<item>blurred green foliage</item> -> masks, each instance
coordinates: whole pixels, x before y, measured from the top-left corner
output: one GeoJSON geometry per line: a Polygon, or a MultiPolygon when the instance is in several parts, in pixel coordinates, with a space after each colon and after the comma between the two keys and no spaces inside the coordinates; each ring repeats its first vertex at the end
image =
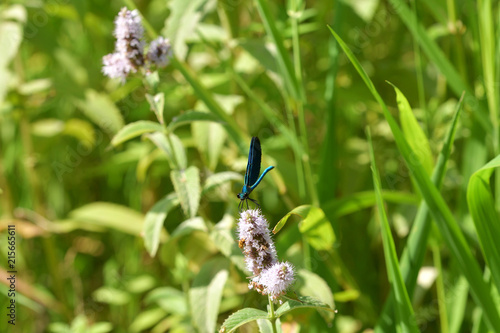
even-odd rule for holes
{"type": "MultiPolygon", "coordinates": [[[[7,225],[16,225],[17,324],[23,332],[212,332],[232,313],[247,306],[265,311],[267,300],[246,287],[248,281],[234,229],[238,217],[236,193],[241,189],[250,136],[258,136],[262,142],[263,166],[276,166],[254,193],[272,226],[281,221],[275,240],[280,259],[292,262],[299,270],[295,292],[331,303],[338,311],[337,316],[300,308],[279,318],[290,332],[357,332],[372,328],[383,320],[384,306],[394,282],[388,278],[370,163],[365,127],[371,128],[375,159],[380,175],[383,198],[397,257],[403,254],[412,225],[417,223],[423,200],[439,193],[420,189],[426,178],[413,177],[394,141],[400,143],[384,112],[336,42],[327,24],[346,42],[392,114],[397,115],[415,158],[430,176],[447,137],[462,90],[467,92],[439,194],[443,199],[440,212],[451,212],[453,225],[493,290],[483,290],[487,296],[498,295],[500,253],[492,235],[498,229],[500,198],[498,159],[486,164],[500,153],[500,7],[498,1],[398,1],[290,1],[278,2],[226,0],[114,1],[16,1],[0,3],[0,243],[1,309],[9,305],[7,275],[7,225]],[[157,33],[171,39],[175,56],[170,67],[159,71],[157,85],[136,75],[123,84],[102,76],[102,57],[114,49],[113,20],[122,6],[136,6],[143,16],[150,41],[157,33]],[[387,80],[399,88],[397,99],[387,80]],[[164,126],[160,125],[155,114],[162,113],[164,126]]],[[[409,262],[421,274],[414,291],[408,293],[419,330],[430,332],[486,331],[489,319],[483,313],[498,314],[498,309],[486,309],[468,294],[470,287],[442,229],[430,226],[422,242],[415,246],[423,252],[423,263],[409,262]]],[[[241,332],[251,332],[266,326],[260,321],[243,326],[241,332]]],[[[2,309],[0,329],[12,332],[2,309]]]]}

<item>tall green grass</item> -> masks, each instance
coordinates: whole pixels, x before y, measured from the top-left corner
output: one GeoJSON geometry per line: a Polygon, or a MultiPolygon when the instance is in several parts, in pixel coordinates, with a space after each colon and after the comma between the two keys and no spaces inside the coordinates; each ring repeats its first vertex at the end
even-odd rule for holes
{"type": "MultiPolygon", "coordinates": [[[[261,137],[264,166],[277,166],[253,193],[274,229],[278,254],[297,268],[297,282],[282,307],[276,306],[273,319],[287,329],[312,332],[401,331],[499,331],[500,248],[497,243],[500,200],[499,156],[500,8],[497,1],[417,1],[410,3],[394,0],[371,7],[368,3],[289,0],[282,4],[263,1],[125,1],[121,3],[7,3],[0,5],[0,173],[0,254],[6,264],[6,225],[16,224],[17,321],[24,332],[165,332],[215,332],[222,327],[243,332],[270,331],[266,298],[247,288],[248,277],[234,230],[238,215],[236,194],[241,190],[250,137],[261,137]],[[113,50],[113,19],[122,5],[140,11],[149,41],[160,34],[171,39],[175,55],[169,67],[145,78],[138,74],[122,85],[101,75],[101,57],[113,50]],[[421,274],[430,271],[433,278],[425,284],[421,274]],[[336,308],[336,313],[310,307],[336,308]]],[[[1,331],[12,330],[3,316],[1,331]]],[[[9,287],[0,283],[0,291],[7,296],[9,287]]],[[[5,309],[10,298],[3,297],[0,306],[5,309]]]]}

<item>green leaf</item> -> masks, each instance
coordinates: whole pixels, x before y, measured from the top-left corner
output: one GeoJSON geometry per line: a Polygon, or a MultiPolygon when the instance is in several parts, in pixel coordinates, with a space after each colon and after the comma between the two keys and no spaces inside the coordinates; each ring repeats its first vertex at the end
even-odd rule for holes
{"type": "Polygon", "coordinates": [[[152,309],[148,310],[142,312],[137,315],[132,323],[129,328],[130,332],[140,332],[148,329],[157,324],[160,320],[166,316],[166,312],[161,308],[152,309]]]}
{"type": "Polygon", "coordinates": [[[48,91],[52,86],[52,81],[49,79],[36,79],[22,84],[18,87],[18,91],[21,95],[30,96],[36,94],[37,94],[48,91]]]}
{"type": "Polygon", "coordinates": [[[235,332],[237,328],[247,323],[261,319],[268,319],[268,313],[261,310],[250,308],[244,308],[230,315],[224,322],[221,327],[220,332],[228,333],[235,332]]]}
{"type": "Polygon", "coordinates": [[[462,273],[468,280],[474,299],[484,312],[487,321],[490,328],[500,327],[500,317],[498,313],[497,308],[490,293],[490,289],[484,280],[479,265],[473,256],[469,247],[458,225],[440,193],[432,183],[425,170],[422,166],[419,161],[414,158],[411,150],[396,122],[390,113],[381,97],[375,88],[372,82],[350,49],[334,31],[330,30],[367,86],[370,91],[382,108],[385,117],[395,138],[396,143],[409,168],[413,175],[423,197],[429,207],[429,209],[445,241],[458,264],[462,273]]]}
{"type": "Polygon", "coordinates": [[[83,101],[76,101],[75,103],[82,111],[86,116],[106,132],[113,135],[117,133],[124,125],[123,117],[117,107],[111,100],[107,94],[97,92],[90,89],[85,92],[86,99],[83,101]]]}
{"type": "Polygon", "coordinates": [[[467,200],[470,212],[472,216],[481,248],[485,259],[491,271],[493,279],[498,290],[500,290],[500,245],[498,241],[498,235],[500,235],[500,217],[495,208],[495,203],[490,183],[490,179],[495,169],[500,168],[500,155],[499,155],[473,174],[469,181],[467,192],[467,200]]]}
{"type": "Polygon", "coordinates": [[[394,88],[396,92],[396,100],[399,108],[401,125],[404,135],[410,147],[415,155],[415,158],[419,159],[427,172],[430,176],[432,174],[433,166],[434,164],[430,146],[427,138],[414,115],[408,101],[401,91],[396,86],[389,82],[394,88]]]}
{"type": "Polygon", "coordinates": [[[447,308],[449,311],[448,317],[450,322],[449,323],[449,333],[459,333],[463,322],[464,317],[467,312],[467,302],[469,291],[469,287],[466,279],[461,275],[456,282],[451,288],[447,285],[449,290],[446,294],[447,308]]]}
{"type": "Polygon", "coordinates": [[[165,27],[161,35],[167,36],[171,39],[172,47],[176,56],[182,59],[186,57],[188,49],[187,44],[187,39],[196,36],[196,30],[197,26],[205,14],[211,9],[212,3],[202,0],[187,1],[181,0],[173,0],[168,3],[170,14],[165,22],[165,27]]]}
{"type": "Polygon", "coordinates": [[[74,137],[80,141],[84,146],[89,148],[95,146],[96,142],[96,137],[94,129],[91,123],[85,120],[74,118],[66,120],[64,127],[63,134],[74,137]]]}
{"type": "Polygon", "coordinates": [[[151,109],[155,114],[160,124],[164,124],[164,119],[163,114],[165,98],[164,93],[159,93],[154,96],[150,95],[151,94],[146,94],[146,98],[149,104],[151,109]]]}
{"type": "Polygon", "coordinates": [[[309,244],[317,250],[327,250],[331,248],[335,240],[335,235],[330,222],[329,221],[321,208],[308,205],[303,205],[295,208],[284,216],[276,225],[273,230],[274,235],[281,230],[291,215],[297,215],[303,219],[299,224],[299,230],[306,238],[309,244]]]}
{"type": "Polygon", "coordinates": [[[171,287],[161,287],[153,290],[146,296],[145,300],[147,304],[155,303],[168,313],[175,314],[183,315],[187,314],[188,310],[188,306],[184,292],[171,287]]]}
{"type": "Polygon", "coordinates": [[[195,216],[198,210],[200,199],[201,188],[199,172],[198,168],[194,166],[191,166],[184,170],[171,170],[171,179],[181,205],[185,214],[191,218],[195,216]]]}
{"type": "Polygon", "coordinates": [[[233,225],[234,223],[234,217],[229,214],[225,214],[222,219],[216,225],[211,231],[210,236],[214,244],[217,248],[225,257],[229,258],[234,265],[239,268],[242,272],[246,272],[244,257],[241,250],[240,250],[234,237],[233,225]]]}
{"type": "Polygon", "coordinates": [[[202,121],[207,121],[221,123],[220,118],[210,113],[190,110],[172,119],[172,121],[168,124],[167,129],[169,131],[174,131],[177,127],[188,124],[193,122],[202,121]]]}
{"type": "Polygon", "coordinates": [[[172,133],[168,134],[168,137],[165,133],[159,132],[154,132],[146,135],[161,151],[165,153],[170,166],[173,169],[179,169],[184,170],[187,166],[187,160],[186,153],[184,147],[182,143],[178,137],[172,133]]]}
{"type": "Polygon", "coordinates": [[[2,55],[0,58],[0,69],[6,68],[17,53],[20,45],[23,40],[23,26],[21,23],[9,21],[0,21],[0,48],[2,51],[2,55]]]}
{"type": "Polygon", "coordinates": [[[202,194],[204,194],[213,190],[218,187],[219,187],[224,184],[231,181],[241,181],[243,177],[242,176],[241,174],[235,172],[229,171],[225,171],[227,172],[221,172],[213,174],[206,178],[205,183],[203,187],[202,194]]]}
{"type": "Polygon", "coordinates": [[[81,207],[70,212],[69,216],[71,220],[77,221],[80,223],[89,224],[100,227],[111,228],[137,236],[141,234],[143,228],[144,216],[138,212],[127,207],[111,203],[103,202],[94,202],[81,207]]]}
{"type": "Polygon", "coordinates": [[[216,170],[225,141],[226,141],[227,135],[222,125],[217,123],[196,122],[191,125],[194,140],[203,160],[210,170],[216,170]]]}
{"type": "Polygon", "coordinates": [[[311,206],[304,220],[299,223],[299,230],[306,238],[309,244],[317,250],[319,251],[324,250],[329,250],[332,248],[335,241],[335,235],[331,223],[326,217],[322,209],[318,207],[311,206]]]}
{"type": "Polygon", "coordinates": [[[198,274],[193,281],[193,285],[189,291],[189,297],[191,308],[192,319],[199,332],[204,332],[211,333],[215,331],[221,298],[222,298],[222,291],[229,274],[228,267],[229,269],[228,261],[224,258],[216,258],[204,264],[198,274]]]}
{"type": "MultiPolygon", "coordinates": [[[[333,295],[331,290],[327,282],[323,278],[316,274],[307,270],[303,269],[299,269],[297,273],[297,280],[294,286],[298,293],[302,295],[308,295],[314,298],[327,305],[332,310],[335,306],[333,295]]],[[[320,311],[320,313],[327,322],[331,322],[334,317],[334,313],[328,312],[320,311]]]]}
{"type": "Polygon", "coordinates": [[[204,232],[208,232],[208,231],[207,227],[203,219],[199,217],[195,217],[184,221],[172,232],[170,240],[171,240],[187,235],[196,230],[204,232]]]}
{"type": "Polygon", "coordinates": [[[113,138],[110,144],[116,147],[124,142],[141,135],[145,133],[155,132],[159,132],[163,131],[163,126],[155,122],[149,121],[139,121],[128,124],[119,130],[113,138]]]}
{"type": "Polygon", "coordinates": [[[302,296],[297,298],[301,301],[299,301],[290,299],[286,301],[276,310],[275,315],[280,317],[289,312],[295,309],[304,308],[313,308],[325,310],[335,313],[335,310],[333,309],[327,304],[308,296],[302,296]]]}
{"type": "Polygon", "coordinates": [[[122,305],[127,304],[130,300],[130,294],[124,291],[115,288],[109,287],[101,287],[93,292],[92,295],[93,299],[98,302],[105,303],[113,305],[122,305]]]}
{"type": "Polygon", "coordinates": [[[126,288],[129,292],[137,294],[141,294],[151,289],[155,286],[156,282],[155,278],[151,275],[144,274],[133,278],[133,279],[126,282],[126,288]]]}
{"type": "MultiPolygon", "coordinates": [[[[376,202],[375,193],[372,191],[366,191],[362,192],[358,192],[346,197],[332,200],[328,203],[327,203],[322,207],[326,214],[332,219],[338,218],[373,206],[376,202]]],[[[419,202],[418,196],[407,192],[402,192],[383,190],[382,192],[382,196],[385,201],[401,204],[417,205],[419,202]]]]}
{"type": "Polygon", "coordinates": [[[296,215],[303,219],[307,215],[311,208],[311,205],[304,205],[294,208],[293,210],[289,212],[282,218],[280,220],[275,226],[273,229],[273,234],[277,234],[284,226],[291,215],[296,215]]]}
{"type": "Polygon", "coordinates": [[[381,189],[379,174],[376,166],[375,159],[370,132],[367,131],[374,187],[377,201],[377,208],[380,222],[386,267],[389,280],[397,305],[395,308],[396,316],[396,331],[407,332],[418,332],[417,324],[412,306],[404,282],[400,269],[395,246],[390,227],[386,214],[380,189],[381,189]]]}
{"type": "Polygon", "coordinates": [[[64,129],[64,123],[62,120],[50,118],[46,118],[33,122],[31,126],[31,130],[33,135],[44,137],[51,137],[60,134],[64,129]]]}
{"type": "MultiPolygon", "coordinates": [[[[162,233],[163,222],[172,208],[178,205],[179,203],[176,193],[171,193],[156,203],[148,212],[145,217],[143,231],[144,245],[151,257],[154,257],[158,249],[162,233]]],[[[165,238],[165,233],[163,230],[163,235],[165,238]]]]}

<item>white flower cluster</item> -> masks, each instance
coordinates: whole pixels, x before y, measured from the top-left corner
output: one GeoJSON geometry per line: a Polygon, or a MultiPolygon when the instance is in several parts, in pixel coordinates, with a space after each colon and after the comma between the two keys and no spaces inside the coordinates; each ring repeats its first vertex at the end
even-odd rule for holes
{"type": "Polygon", "coordinates": [[[245,256],[246,268],[254,274],[249,285],[249,289],[254,289],[263,295],[270,295],[273,300],[276,300],[285,293],[288,288],[294,281],[294,267],[288,262],[279,263],[276,250],[269,228],[269,224],[259,210],[254,210],[247,210],[241,213],[238,223],[239,246],[242,250],[245,256]]]}
{"type": "Polygon", "coordinates": [[[103,57],[103,73],[110,78],[119,78],[124,82],[128,75],[136,72],[141,68],[147,69],[151,64],[160,67],[165,67],[168,63],[172,53],[169,40],[162,37],[158,38],[151,43],[146,57],[144,54],[145,43],[144,38],[144,28],[141,22],[141,18],[137,10],[130,11],[123,7],[115,19],[115,26],[114,35],[116,39],[115,49],[114,53],[109,54],[103,57]],[[145,63],[148,59],[148,64],[145,63]]]}

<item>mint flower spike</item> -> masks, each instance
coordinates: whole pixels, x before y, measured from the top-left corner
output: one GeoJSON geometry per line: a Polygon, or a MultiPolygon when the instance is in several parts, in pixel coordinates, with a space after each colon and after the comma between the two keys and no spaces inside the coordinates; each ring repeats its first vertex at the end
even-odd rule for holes
{"type": "Polygon", "coordinates": [[[169,63],[172,56],[172,52],[171,45],[169,39],[161,36],[151,42],[149,48],[147,55],[147,59],[156,66],[161,68],[166,67],[169,63]]]}
{"type": "Polygon", "coordinates": [[[279,297],[283,296],[286,292],[288,288],[292,285],[295,280],[295,273],[294,268],[292,264],[288,262],[284,262],[280,263],[277,263],[262,272],[259,276],[254,278],[253,280],[261,289],[261,293],[264,295],[269,295],[273,301],[277,301],[279,297]]]}
{"type": "Polygon", "coordinates": [[[248,270],[254,274],[254,276],[259,276],[262,271],[274,265],[277,261],[277,252],[273,241],[271,237],[271,233],[269,229],[269,223],[258,209],[242,211],[241,213],[237,229],[239,237],[239,246],[244,253],[246,266],[248,270]]]}
{"type": "Polygon", "coordinates": [[[129,74],[137,72],[140,68],[144,66],[144,29],[141,23],[141,19],[137,10],[129,11],[124,6],[120,11],[115,20],[115,26],[114,35],[116,39],[115,48],[115,52],[107,55],[103,57],[103,65],[102,72],[110,78],[120,78],[123,83],[129,74]]]}
{"type": "Polygon", "coordinates": [[[115,26],[114,35],[116,39],[115,49],[118,53],[126,55],[131,62],[135,70],[144,65],[144,48],[145,44],[144,39],[144,28],[141,22],[141,18],[137,10],[130,11],[125,7],[123,7],[115,19],[115,26]]]}
{"type": "Polygon", "coordinates": [[[103,65],[102,72],[107,76],[111,78],[120,78],[123,83],[130,72],[136,72],[130,61],[125,55],[118,53],[114,53],[103,56],[103,65]]]}

